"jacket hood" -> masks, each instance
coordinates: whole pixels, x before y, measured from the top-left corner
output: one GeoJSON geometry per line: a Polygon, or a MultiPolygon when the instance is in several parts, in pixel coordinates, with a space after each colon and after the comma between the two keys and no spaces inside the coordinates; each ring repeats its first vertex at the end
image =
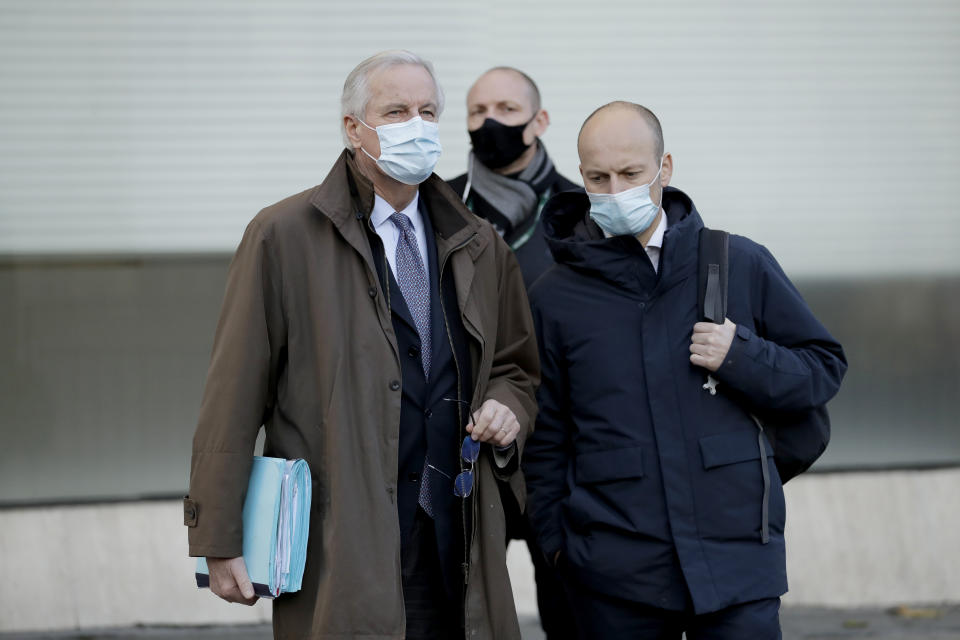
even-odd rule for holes
{"type": "Polygon", "coordinates": [[[654,271],[641,244],[632,236],[619,236],[607,238],[599,227],[589,216],[590,204],[588,196],[581,192],[562,192],[548,201],[542,214],[546,239],[556,262],[588,275],[602,278],[620,286],[632,288],[652,289],[657,281],[677,275],[691,265],[696,265],[698,234],[703,222],[692,201],[685,193],[673,187],[665,187],[662,204],[669,224],[661,253],[659,274],[654,271]],[[638,269],[638,260],[647,267],[638,269]]]}

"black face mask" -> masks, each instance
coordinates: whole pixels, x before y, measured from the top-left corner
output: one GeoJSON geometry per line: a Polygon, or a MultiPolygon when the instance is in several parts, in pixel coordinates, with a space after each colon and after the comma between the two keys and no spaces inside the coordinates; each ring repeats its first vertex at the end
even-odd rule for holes
{"type": "Polygon", "coordinates": [[[523,124],[509,126],[491,118],[486,118],[480,128],[468,132],[472,143],[473,152],[480,162],[491,169],[498,169],[506,166],[513,162],[523,154],[529,146],[523,142],[523,132],[533,119],[523,124]]]}

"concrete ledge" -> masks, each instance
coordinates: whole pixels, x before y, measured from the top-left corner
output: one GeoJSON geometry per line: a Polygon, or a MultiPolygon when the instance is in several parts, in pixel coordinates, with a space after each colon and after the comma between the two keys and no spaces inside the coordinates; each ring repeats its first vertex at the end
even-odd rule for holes
{"type": "MultiPolygon", "coordinates": [[[[0,510],[0,562],[6,578],[0,582],[0,632],[83,629],[145,625],[199,625],[269,623],[270,603],[260,603],[250,608],[224,603],[205,590],[197,590],[193,581],[194,562],[187,557],[186,538],[179,501],[151,502],[0,510]]],[[[885,472],[805,475],[788,484],[788,569],[791,591],[784,600],[786,606],[884,607],[898,604],[960,602],[957,535],[960,525],[960,468],[933,471],[885,472]]],[[[518,611],[523,617],[536,614],[533,575],[525,545],[514,542],[507,553],[518,611]]]]}
{"type": "Polygon", "coordinates": [[[846,607],[890,606],[898,604],[960,602],[960,468],[938,470],[823,474],[807,474],[787,483],[787,551],[790,592],[783,600],[786,605],[846,607]]]}
{"type": "Polygon", "coordinates": [[[7,579],[0,581],[0,631],[59,629],[136,625],[229,624],[264,622],[271,620],[269,602],[246,607],[224,603],[207,591],[197,589],[194,580],[195,561],[187,557],[186,531],[182,524],[182,506],[179,500],[109,505],[0,510],[0,564],[7,579]]]}

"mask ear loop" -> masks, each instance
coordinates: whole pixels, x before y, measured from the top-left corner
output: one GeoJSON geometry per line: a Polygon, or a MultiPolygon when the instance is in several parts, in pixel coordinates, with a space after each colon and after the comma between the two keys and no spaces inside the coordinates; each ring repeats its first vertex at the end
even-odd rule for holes
{"type": "MultiPolygon", "coordinates": [[[[661,158],[660,165],[658,172],[653,180],[649,186],[650,186],[659,179],[662,173],[662,169],[663,161],[665,158],[666,154],[665,152],[661,158]]],[[[658,212],[663,209],[663,204],[665,187],[661,185],[661,200],[658,206],[658,212]]]]}
{"type": "MultiPolygon", "coordinates": [[[[378,133],[378,140],[379,138],[379,133],[376,128],[372,127],[365,122],[358,116],[353,116],[362,124],[369,129],[378,133]]],[[[379,159],[375,158],[364,149],[362,145],[361,145],[360,149],[372,160],[376,163],[379,159]]]]}

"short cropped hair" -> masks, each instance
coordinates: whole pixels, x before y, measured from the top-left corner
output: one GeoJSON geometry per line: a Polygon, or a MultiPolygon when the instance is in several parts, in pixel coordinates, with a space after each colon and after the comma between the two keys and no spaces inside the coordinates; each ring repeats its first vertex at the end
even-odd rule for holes
{"type": "Polygon", "coordinates": [[[438,82],[432,64],[418,55],[406,50],[388,50],[376,54],[359,63],[349,74],[345,80],[341,97],[341,130],[344,143],[347,148],[353,147],[347,136],[343,118],[348,115],[363,118],[371,98],[368,80],[370,74],[381,69],[405,64],[418,65],[424,68],[429,74],[436,88],[437,117],[442,113],[445,99],[443,91],[438,82]]]}
{"type": "Polygon", "coordinates": [[[641,105],[631,102],[618,100],[606,104],[593,111],[585,120],[578,135],[578,148],[582,133],[587,123],[596,115],[602,111],[611,108],[627,108],[632,109],[639,113],[645,120],[653,132],[655,140],[656,158],[658,160],[663,157],[665,148],[661,124],[656,115],[649,109],[641,105]]]}
{"type": "Polygon", "coordinates": [[[483,75],[495,71],[507,71],[512,72],[520,76],[528,86],[533,114],[536,114],[540,110],[542,105],[540,92],[537,85],[531,77],[522,71],[516,68],[508,66],[496,66],[486,71],[483,75]]]}

